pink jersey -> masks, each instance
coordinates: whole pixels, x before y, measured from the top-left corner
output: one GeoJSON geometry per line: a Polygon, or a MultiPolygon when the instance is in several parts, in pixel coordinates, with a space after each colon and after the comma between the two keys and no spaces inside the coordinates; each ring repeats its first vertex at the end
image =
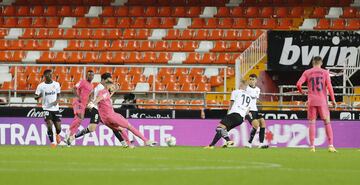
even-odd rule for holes
{"type": "Polygon", "coordinates": [[[113,108],[109,91],[106,89],[104,89],[100,91],[99,90],[98,97],[101,97],[101,99],[98,104],[98,109],[101,119],[104,121],[108,119],[108,117],[112,117],[111,116],[116,113],[115,112],[113,108]]]}
{"type": "Polygon", "coordinates": [[[327,90],[328,90],[330,94],[331,100],[335,100],[332,86],[330,76],[328,71],[319,67],[313,67],[313,68],[306,70],[298,81],[297,83],[297,87],[300,92],[302,92],[301,88],[302,84],[306,81],[307,82],[308,92],[308,105],[311,106],[322,106],[326,105],[327,107],[327,90]]]}
{"type": "Polygon", "coordinates": [[[93,88],[92,84],[86,80],[84,79],[85,80],[80,80],[76,85],[75,84],[76,88],[77,93],[81,100],[81,104],[86,105],[88,101],[89,96],[93,88]]]}

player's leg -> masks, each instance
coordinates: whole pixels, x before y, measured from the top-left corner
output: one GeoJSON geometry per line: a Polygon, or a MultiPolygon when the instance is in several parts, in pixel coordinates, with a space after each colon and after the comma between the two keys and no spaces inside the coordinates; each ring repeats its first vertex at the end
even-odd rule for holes
{"type": "Polygon", "coordinates": [[[125,136],[127,139],[127,141],[125,141],[122,135],[125,135],[121,132],[123,131],[118,131],[113,129],[113,132],[115,136],[119,141],[122,145],[122,146],[126,147],[129,146],[130,142],[131,143],[128,138],[127,135],[126,130],[125,133],[126,136],[125,136]]]}
{"type": "Polygon", "coordinates": [[[314,142],[315,138],[316,126],[315,124],[317,116],[317,108],[314,106],[308,106],[308,110],[307,115],[308,113],[309,127],[309,136],[310,146],[310,150],[311,152],[315,152],[315,147],[314,142]]]}
{"type": "Polygon", "coordinates": [[[61,115],[59,111],[53,112],[54,115],[52,116],[53,118],[53,120],[52,120],[54,124],[56,131],[56,143],[59,144],[60,144],[61,140],[60,134],[61,132],[61,115]]]}
{"type": "Polygon", "coordinates": [[[212,141],[209,146],[205,147],[208,148],[213,148],[220,139],[224,136],[228,135],[227,131],[226,126],[220,123],[216,128],[215,130],[216,132],[214,137],[212,141]]]}
{"type": "Polygon", "coordinates": [[[97,126],[100,121],[100,117],[97,109],[93,108],[90,111],[90,123],[87,128],[84,129],[80,131],[75,134],[75,138],[77,138],[81,137],[86,134],[90,133],[96,130],[97,126]]]}
{"type": "Polygon", "coordinates": [[[66,139],[69,140],[71,136],[72,141],[75,137],[74,137],[78,129],[81,124],[82,120],[84,119],[85,107],[85,106],[81,104],[81,103],[76,100],[74,100],[73,105],[74,114],[74,118],[70,126],[70,130],[69,137],[66,139]]]}
{"type": "Polygon", "coordinates": [[[52,128],[53,122],[51,118],[50,113],[49,111],[44,111],[45,113],[45,120],[47,127],[47,134],[50,142],[51,147],[56,147],[56,143],[54,141],[53,132],[52,128]]]}
{"type": "Polygon", "coordinates": [[[258,118],[260,126],[259,137],[260,144],[259,146],[260,148],[264,148],[264,149],[269,147],[269,146],[264,144],[265,134],[266,123],[264,118],[260,115],[259,114],[258,118]]]}
{"type": "Polygon", "coordinates": [[[332,127],[330,123],[330,114],[329,110],[327,106],[319,106],[319,112],[321,119],[322,119],[324,120],[324,124],[327,137],[328,141],[328,148],[329,152],[337,152],[333,144],[333,132],[332,127]]]}
{"type": "Polygon", "coordinates": [[[245,147],[250,148],[252,147],[252,142],[254,138],[255,135],[260,123],[259,124],[259,120],[253,118],[254,115],[248,115],[244,118],[246,118],[252,126],[252,130],[251,128],[249,139],[247,144],[245,144],[245,147]]]}

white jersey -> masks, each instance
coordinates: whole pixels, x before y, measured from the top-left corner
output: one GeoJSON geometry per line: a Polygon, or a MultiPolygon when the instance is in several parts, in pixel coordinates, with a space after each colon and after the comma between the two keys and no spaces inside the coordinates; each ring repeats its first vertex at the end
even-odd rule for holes
{"type": "Polygon", "coordinates": [[[246,115],[249,109],[251,102],[252,101],[250,96],[247,91],[243,90],[233,90],[231,94],[231,101],[233,101],[233,105],[229,111],[228,110],[228,114],[234,113],[238,113],[239,114],[243,117],[246,115]]]}
{"type": "Polygon", "coordinates": [[[252,100],[250,104],[250,111],[258,111],[257,104],[257,99],[259,99],[260,95],[260,88],[257,87],[257,86],[253,88],[253,87],[248,86],[246,89],[246,90],[250,95],[252,100]]]}
{"type": "Polygon", "coordinates": [[[60,85],[58,82],[54,81],[51,82],[53,83],[47,84],[44,82],[40,83],[37,87],[35,94],[41,97],[42,99],[42,106],[43,110],[54,111],[59,111],[59,104],[53,105],[50,104],[54,102],[57,100],[57,94],[59,94],[61,90],[60,89],[60,85]]]}
{"type": "MultiPolygon", "coordinates": [[[[94,88],[93,92],[94,90],[93,94],[94,93],[93,101],[95,101],[97,96],[98,96],[98,93],[102,90],[106,88],[100,83],[94,88]]],[[[98,104],[94,104],[94,108],[97,109],[98,109],[98,104]]]]}

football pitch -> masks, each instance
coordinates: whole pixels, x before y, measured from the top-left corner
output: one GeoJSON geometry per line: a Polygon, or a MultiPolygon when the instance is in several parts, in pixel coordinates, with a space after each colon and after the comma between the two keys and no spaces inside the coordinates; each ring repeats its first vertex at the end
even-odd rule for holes
{"type": "Polygon", "coordinates": [[[203,185],[222,184],[226,185],[235,184],[244,184],[248,185],[255,184],[271,185],[290,184],[315,184],[319,185],[342,184],[360,184],[360,149],[339,149],[339,153],[330,153],[323,149],[317,149],[317,153],[311,153],[308,149],[282,148],[256,149],[232,148],[225,149],[219,148],[211,150],[198,147],[140,147],[133,149],[125,149],[118,147],[60,147],[53,149],[47,146],[0,146],[0,185],[7,185],[17,184],[26,185],[76,185],[80,184],[93,185],[113,185],[117,184],[134,185],[163,185],[184,184],[203,185]]]}

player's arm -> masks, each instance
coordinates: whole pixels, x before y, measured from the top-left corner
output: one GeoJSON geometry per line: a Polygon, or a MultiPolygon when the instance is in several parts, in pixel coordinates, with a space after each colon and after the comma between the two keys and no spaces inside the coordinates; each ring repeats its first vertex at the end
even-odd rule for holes
{"type": "Polygon", "coordinates": [[[106,94],[98,94],[98,95],[95,100],[94,103],[94,104],[98,104],[100,101],[106,97],[106,94]]]}
{"type": "Polygon", "coordinates": [[[79,81],[72,89],[73,94],[80,100],[80,95],[78,93],[78,89],[79,89],[81,85],[81,81],[79,81]]]}
{"type": "Polygon", "coordinates": [[[296,85],[298,90],[301,94],[304,94],[302,90],[302,84],[307,80],[305,72],[304,72],[298,81],[296,85]]]}
{"type": "Polygon", "coordinates": [[[41,90],[40,86],[38,85],[36,89],[34,99],[37,100],[40,98],[41,90]]]}
{"type": "Polygon", "coordinates": [[[115,84],[115,89],[111,92],[110,97],[111,97],[120,89],[120,85],[119,84],[115,84]]]}
{"type": "Polygon", "coordinates": [[[327,73],[326,76],[325,84],[330,95],[330,98],[333,104],[333,106],[336,106],[336,102],[335,100],[334,93],[330,77],[329,73],[327,73]]]}

